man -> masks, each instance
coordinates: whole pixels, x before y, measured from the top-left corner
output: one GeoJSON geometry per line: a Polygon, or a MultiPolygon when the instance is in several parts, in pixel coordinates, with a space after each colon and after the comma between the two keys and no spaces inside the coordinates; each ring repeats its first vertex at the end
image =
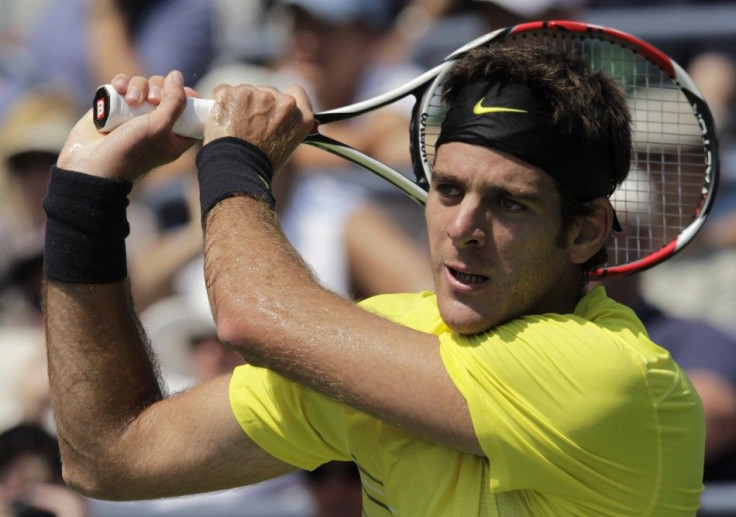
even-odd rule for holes
{"type": "MultiPolygon", "coordinates": [[[[292,245],[311,267],[324,286],[342,295],[362,298],[373,294],[431,289],[432,277],[424,248],[414,236],[424,236],[421,207],[380,178],[339,157],[310,146],[301,146],[291,158],[289,170],[279,178],[288,180],[289,195],[279,198],[280,226],[292,245]],[[400,214],[403,226],[399,228],[388,214],[400,214]],[[376,247],[375,242],[387,243],[376,247]]],[[[395,88],[420,75],[423,69],[405,62],[389,62],[379,52],[391,23],[391,2],[387,0],[344,0],[337,2],[318,0],[280,0],[292,19],[283,54],[276,61],[277,71],[271,84],[287,86],[298,84],[308,92],[314,110],[328,110],[370,98],[395,88]]],[[[410,173],[409,132],[412,99],[407,99],[354,119],[329,124],[321,128],[324,134],[361,150],[397,170],[410,173]]]]}
{"type": "Polygon", "coordinates": [[[0,208],[0,325],[30,325],[37,326],[41,325],[40,296],[45,217],[41,204],[46,193],[51,166],[55,163],[68,134],[81,113],[67,97],[48,89],[29,89],[18,99],[1,120],[0,127],[0,180],[3,186],[0,208]]]}
{"type": "Polygon", "coordinates": [[[608,196],[628,170],[630,136],[624,98],[614,85],[579,62],[549,49],[520,48],[473,53],[448,81],[448,115],[442,129],[426,213],[436,293],[384,295],[364,302],[364,310],[320,287],[280,233],[268,184],[314,123],[308,101],[302,90],[220,86],[198,158],[208,292],[220,338],[240,352],[250,365],[172,398],[163,399],[129,300],[123,249],[125,196],[134,178],[183,152],[192,143],[169,132],[186,99],[181,74],[150,78],[116,76],[114,84],[133,104],[147,100],[159,106],[151,114],[136,118],[102,138],[87,118],[79,122],[59,160],[45,204],[48,212],[46,311],[51,380],[67,481],[83,492],[105,498],[153,498],[234,487],[299,469],[312,469],[330,460],[352,460],[360,467],[366,515],[694,515],[702,488],[703,408],[688,379],[665,351],[650,342],[632,311],[606,298],[602,288],[583,296],[585,269],[595,266],[614,219],[608,196]]]}

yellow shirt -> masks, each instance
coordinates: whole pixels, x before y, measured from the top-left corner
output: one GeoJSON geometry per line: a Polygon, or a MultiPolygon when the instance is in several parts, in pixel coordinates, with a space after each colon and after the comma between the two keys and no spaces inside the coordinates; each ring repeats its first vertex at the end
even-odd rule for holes
{"type": "Polygon", "coordinates": [[[410,327],[438,335],[443,362],[456,385],[467,401],[478,437],[487,458],[466,454],[420,440],[403,431],[304,388],[266,370],[248,366],[236,369],[230,391],[232,409],[246,433],[262,448],[280,460],[308,470],[330,460],[353,460],[360,467],[366,515],[448,516],[575,515],[694,515],[702,488],[704,422],[701,402],[689,381],[665,350],[653,344],[633,312],[607,298],[599,287],[580,301],[573,314],[526,316],[476,336],[460,336],[449,331],[440,318],[435,297],[431,293],[379,296],[362,303],[365,308],[410,327]]]}

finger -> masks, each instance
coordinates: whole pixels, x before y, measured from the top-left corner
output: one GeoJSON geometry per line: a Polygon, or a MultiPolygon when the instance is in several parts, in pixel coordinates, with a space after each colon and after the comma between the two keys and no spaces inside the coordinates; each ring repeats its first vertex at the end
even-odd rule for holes
{"type": "Polygon", "coordinates": [[[118,73],[120,74],[115,75],[110,83],[119,94],[124,95],[127,90],[130,77],[128,74],[122,73],[118,73]]]}
{"type": "Polygon", "coordinates": [[[297,107],[302,114],[304,125],[307,129],[311,131],[315,123],[314,115],[309,97],[307,95],[305,90],[301,86],[295,85],[286,89],[284,93],[288,94],[295,98],[297,107]]]}
{"type": "Polygon", "coordinates": [[[148,96],[148,78],[141,76],[134,76],[129,79],[127,90],[125,92],[125,101],[134,106],[142,104],[148,96]]]}
{"type": "Polygon", "coordinates": [[[297,105],[303,113],[311,113],[312,109],[311,102],[304,89],[301,86],[295,85],[286,89],[284,92],[294,97],[297,101],[297,105]]]}
{"type": "Polygon", "coordinates": [[[157,105],[160,101],[162,97],[163,90],[163,86],[165,78],[160,75],[154,75],[149,78],[148,83],[148,92],[147,101],[152,104],[157,105]]]}
{"type": "Polygon", "coordinates": [[[260,85],[255,89],[273,94],[274,98],[285,98],[285,96],[293,98],[296,102],[296,107],[305,117],[310,118],[312,117],[312,113],[311,104],[303,88],[297,85],[292,86],[282,91],[270,85],[260,85]]]}

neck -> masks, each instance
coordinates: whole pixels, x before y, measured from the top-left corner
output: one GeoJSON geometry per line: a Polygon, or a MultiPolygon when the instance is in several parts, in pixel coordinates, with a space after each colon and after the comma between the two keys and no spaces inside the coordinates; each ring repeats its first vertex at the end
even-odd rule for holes
{"type": "Polygon", "coordinates": [[[573,312],[577,304],[585,294],[586,278],[579,266],[571,263],[561,274],[552,292],[552,294],[540,302],[539,306],[533,308],[533,313],[538,314],[548,313],[567,314],[573,312]]]}

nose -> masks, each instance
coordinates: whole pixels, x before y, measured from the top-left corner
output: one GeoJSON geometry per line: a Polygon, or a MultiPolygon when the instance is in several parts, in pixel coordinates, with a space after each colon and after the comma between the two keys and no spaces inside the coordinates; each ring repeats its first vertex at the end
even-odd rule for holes
{"type": "Polygon", "coordinates": [[[447,235],[457,247],[481,247],[485,245],[487,240],[486,215],[479,201],[470,196],[466,196],[456,207],[456,210],[447,227],[447,235]]]}

